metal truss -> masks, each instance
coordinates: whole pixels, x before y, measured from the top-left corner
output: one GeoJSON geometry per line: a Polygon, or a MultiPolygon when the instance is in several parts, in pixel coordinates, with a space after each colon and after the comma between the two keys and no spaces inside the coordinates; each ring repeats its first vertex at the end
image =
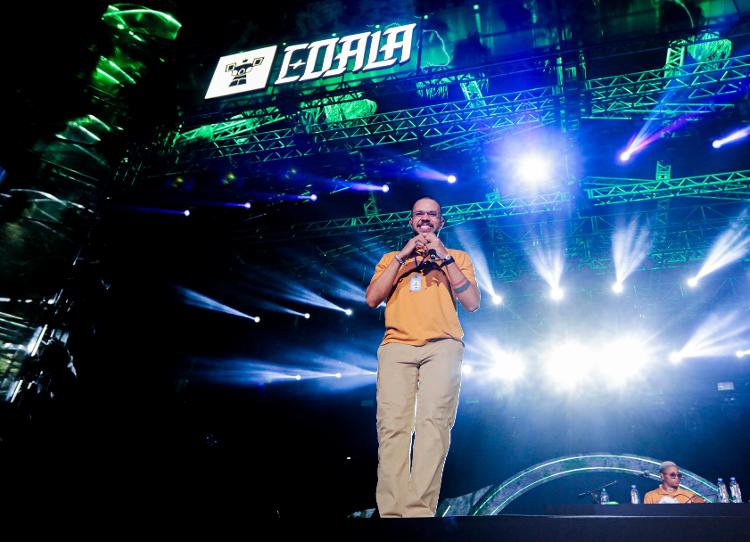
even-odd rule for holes
{"type": "MultiPolygon", "coordinates": [[[[416,87],[422,95],[430,94],[430,90],[448,86],[469,84],[479,79],[491,79],[543,71],[549,58],[559,55],[560,51],[554,51],[523,59],[509,60],[467,68],[446,69],[441,66],[437,72],[430,68],[382,76],[372,80],[340,81],[334,84],[329,83],[297,94],[291,93],[234,98],[231,115],[241,115],[248,119],[257,116],[265,116],[269,101],[279,109],[303,111],[333,105],[339,105],[354,100],[360,100],[364,96],[375,100],[392,96],[413,93],[416,87]]],[[[191,130],[207,123],[215,125],[217,116],[226,114],[213,111],[200,115],[196,115],[187,120],[191,130]]]]}
{"type": "MultiPolygon", "coordinates": [[[[731,202],[709,203],[672,208],[670,212],[675,215],[670,223],[662,207],[634,212],[627,210],[614,214],[570,217],[557,215],[541,214],[531,222],[510,222],[502,220],[505,214],[485,210],[486,202],[464,206],[453,206],[448,228],[469,220],[483,220],[487,235],[480,235],[486,242],[485,252],[490,258],[490,272],[493,279],[502,282],[513,282],[533,270],[524,248],[540,244],[563,247],[567,269],[588,269],[597,273],[611,272],[614,268],[611,245],[613,232],[624,224],[634,220],[647,228],[652,242],[648,256],[639,267],[639,271],[660,270],[683,267],[688,263],[704,261],[716,239],[729,227],[740,227],[750,225],[750,218],[735,215],[736,207],[731,202]],[[474,206],[485,211],[460,214],[474,206]]],[[[368,226],[370,234],[326,250],[320,249],[317,257],[323,265],[334,264],[337,259],[351,253],[370,253],[377,258],[385,245],[401,245],[406,239],[393,239],[397,228],[404,229],[409,211],[379,215],[368,226]]],[[[312,223],[307,224],[310,230],[344,233],[352,231],[352,225],[363,224],[364,216],[350,219],[312,223]]],[[[304,234],[289,237],[303,239],[304,234]]]]}
{"type": "MultiPolygon", "coordinates": [[[[431,145],[443,149],[471,145],[483,139],[501,137],[504,129],[522,126],[540,126],[559,122],[559,109],[566,99],[566,89],[562,84],[484,96],[473,88],[485,75],[465,73],[460,84],[466,96],[465,100],[381,113],[334,123],[303,123],[299,113],[282,115],[273,107],[260,110],[259,115],[195,129],[176,136],[174,150],[188,152],[193,158],[217,158],[241,155],[254,162],[281,160],[341,151],[349,152],[369,147],[414,141],[436,140],[431,145]],[[292,126],[276,130],[258,131],[260,126],[283,120],[292,126]]],[[[750,74],[750,55],[727,59],[586,80],[584,88],[573,90],[580,95],[575,97],[585,119],[622,119],[637,116],[666,119],[686,115],[700,115],[732,107],[731,100],[742,91],[750,74]]],[[[315,108],[325,101],[317,100],[315,108]]]]}
{"type": "MultiPolygon", "coordinates": [[[[493,253],[492,277],[503,282],[512,282],[531,268],[528,258],[524,257],[522,247],[528,247],[542,242],[546,245],[563,247],[567,268],[590,269],[596,272],[613,270],[614,266],[611,248],[611,240],[618,223],[614,217],[591,216],[568,220],[568,230],[548,226],[550,232],[542,237],[533,224],[526,224],[515,226],[504,225],[501,232],[490,237],[493,253]]],[[[654,212],[643,212],[626,218],[631,219],[636,218],[647,225],[652,239],[665,238],[665,242],[654,242],[648,256],[640,266],[640,270],[655,270],[681,267],[690,262],[700,261],[705,258],[713,242],[728,226],[731,219],[727,217],[701,218],[713,213],[701,206],[702,212],[692,212],[692,217],[673,225],[659,224],[654,218],[654,212]]]]}
{"type": "Polygon", "coordinates": [[[654,70],[586,80],[586,100],[590,102],[591,112],[584,118],[631,118],[636,114],[647,114],[652,118],[663,118],[686,114],[702,114],[733,106],[729,100],[722,103],[715,100],[720,97],[729,98],[738,95],[747,84],[746,80],[750,72],[750,55],[680,66],[671,66],[654,70]]]}
{"type": "MultiPolygon", "coordinates": [[[[678,62],[668,60],[666,68],[683,65],[685,48],[702,43],[715,42],[715,39],[702,37],[697,40],[686,40],[683,32],[672,32],[651,33],[623,39],[619,41],[587,44],[584,49],[572,43],[556,43],[548,47],[542,47],[529,51],[529,55],[522,58],[510,59],[470,67],[449,69],[441,66],[437,70],[424,66],[419,69],[390,74],[373,79],[329,81],[319,87],[308,89],[304,93],[274,92],[270,95],[239,95],[232,99],[229,113],[223,106],[221,112],[216,111],[214,103],[208,103],[201,107],[203,113],[187,119],[191,129],[206,123],[215,123],[216,117],[240,114],[248,118],[255,115],[264,115],[265,109],[270,103],[282,109],[305,109],[305,104],[314,103],[319,106],[334,105],[353,99],[353,95],[364,93],[368,98],[376,100],[393,95],[413,93],[415,87],[425,89],[464,84],[477,79],[480,71],[482,77],[488,79],[514,78],[547,71],[559,58],[583,53],[588,60],[611,62],[614,58],[627,57],[649,51],[664,50],[664,43],[670,43],[669,48],[681,53],[678,62]],[[300,104],[300,96],[305,101],[300,104]]],[[[744,36],[750,29],[746,20],[733,21],[728,34],[726,22],[717,23],[715,34],[730,39],[744,36]]]]}
{"type": "Polygon", "coordinates": [[[26,344],[36,328],[30,324],[25,317],[5,312],[0,312],[0,339],[3,345],[17,345],[26,344]]]}
{"type": "MultiPolygon", "coordinates": [[[[730,218],[701,219],[695,212],[692,219],[682,220],[677,224],[670,225],[660,224],[655,220],[651,220],[649,230],[651,237],[655,241],[647,257],[640,266],[640,270],[655,270],[682,267],[687,263],[704,260],[717,237],[729,227],[730,218]]],[[[581,227],[578,232],[571,235],[566,254],[568,258],[575,258],[577,267],[585,267],[595,270],[606,270],[613,269],[613,261],[611,253],[611,236],[616,226],[612,222],[604,221],[599,216],[579,221],[581,227]]],[[[705,216],[706,209],[701,206],[701,215],[705,216]]],[[[750,220],[745,219],[743,224],[750,224],[750,220]]]]}
{"type": "Polygon", "coordinates": [[[330,152],[349,151],[375,146],[421,140],[437,139],[471,133],[487,133],[506,127],[549,123],[555,118],[558,102],[550,87],[514,92],[377,114],[364,118],[356,118],[341,122],[303,125],[265,132],[248,131],[247,133],[236,131],[222,139],[215,139],[207,144],[196,144],[190,151],[195,157],[214,158],[240,155],[257,162],[280,160],[330,152]]]}
{"type": "MultiPolygon", "coordinates": [[[[710,207],[700,206],[686,219],[672,225],[659,224],[654,218],[654,212],[644,212],[639,215],[643,223],[648,223],[649,233],[654,242],[647,256],[636,271],[653,271],[680,268],[692,263],[696,265],[705,260],[714,242],[730,225],[732,219],[727,217],[701,218],[716,213],[710,207]],[[666,241],[656,242],[661,237],[666,241]]],[[[559,231],[542,239],[545,245],[563,247],[566,269],[581,270],[586,269],[598,274],[614,274],[614,263],[611,246],[612,235],[617,227],[615,221],[605,217],[580,217],[569,222],[569,231],[559,231]]],[[[533,225],[527,224],[512,227],[505,224],[500,235],[490,236],[489,242],[492,253],[490,273],[494,281],[502,283],[511,283],[535,271],[523,249],[539,242],[540,238],[533,225]]],[[[737,222],[742,225],[750,225],[750,220],[745,219],[737,222]]],[[[750,257],[744,257],[745,262],[750,261],[750,257]]]]}
{"type": "Polygon", "coordinates": [[[539,128],[556,124],[558,119],[556,114],[552,112],[546,112],[538,122],[524,125],[503,126],[489,131],[485,130],[461,130],[458,136],[448,136],[431,145],[431,148],[436,151],[442,150],[457,149],[463,150],[476,148],[477,144],[485,144],[502,139],[510,132],[516,136],[522,133],[539,128]]]}
{"type": "Polygon", "coordinates": [[[26,355],[25,350],[14,345],[13,347],[4,347],[0,348],[0,397],[7,400],[14,390],[14,386],[18,380],[18,376],[22,370],[26,355]]]}
{"type": "MultiPolygon", "coordinates": [[[[556,210],[569,201],[570,194],[563,192],[504,198],[498,198],[491,200],[443,207],[443,214],[447,221],[453,225],[472,220],[486,219],[552,211],[556,210]]],[[[403,227],[412,212],[408,211],[376,214],[371,216],[363,216],[295,224],[288,230],[263,236],[264,241],[275,241],[283,239],[297,239],[332,236],[354,233],[385,232],[403,227]]]]}
{"type": "Polygon", "coordinates": [[[671,179],[654,180],[632,179],[622,179],[603,177],[587,177],[584,181],[583,185],[588,198],[594,205],[606,205],[678,197],[710,197],[738,199],[746,200],[750,198],[750,170],[737,171],[671,179]]]}
{"type": "Polygon", "coordinates": [[[27,315],[12,314],[8,312],[0,312],[0,397],[4,399],[12,392],[12,387],[23,365],[27,352],[26,348],[31,341],[37,328],[28,320],[27,315]]]}
{"type": "Polygon", "coordinates": [[[287,116],[279,112],[278,108],[271,106],[238,114],[228,121],[203,125],[184,132],[177,133],[174,137],[173,144],[186,144],[194,141],[209,140],[213,141],[220,140],[235,140],[255,131],[262,126],[285,120],[287,116]]]}
{"type": "MultiPolygon", "coordinates": [[[[750,170],[711,174],[673,179],[665,178],[654,180],[600,177],[585,177],[582,182],[588,200],[596,206],[679,197],[728,200],[727,195],[733,195],[743,199],[750,199],[750,170]]],[[[452,225],[475,220],[484,220],[525,214],[549,212],[559,209],[572,198],[566,191],[527,196],[502,197],[497,194],[490,194],[487,201],[447,206],[443,208],[443,214],[452,225]]],[[[407,211],[384,213],[295,224],[287,230],[264,234],[263,241],[323,237],[355,233],[385,232],[401,227],[411,214],[407,211]]]]}

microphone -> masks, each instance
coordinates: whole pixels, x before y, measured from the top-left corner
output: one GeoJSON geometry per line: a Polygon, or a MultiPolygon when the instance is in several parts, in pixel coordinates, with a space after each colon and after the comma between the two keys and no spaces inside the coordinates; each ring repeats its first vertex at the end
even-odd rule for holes
{"type": "Polygon", "coordinates": [[[607,487],[609,487],[617,483],[617,479],[602,486],[588,490],[578,494],[577,497],[582,497],[588,495],[592,495],[598,494],[598,492],[607,487]]]}

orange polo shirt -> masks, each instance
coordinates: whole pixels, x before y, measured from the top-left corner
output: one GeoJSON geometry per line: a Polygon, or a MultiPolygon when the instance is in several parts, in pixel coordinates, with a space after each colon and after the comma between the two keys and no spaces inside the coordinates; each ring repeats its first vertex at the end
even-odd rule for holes
{"type": "MultiPolygon", "coordinates": [[[[422,256],[409,258],[400,268],[393,289],[387,299],[385,313],[385,325],[386,329],[382,344],[394,342],[417,346],[424,345],[427,341],[449,338],[461,341],[463,334],[457,314],[457,303],[445,270],[440,268],[440,260],[431,261],[427,260],[423,271],[417,271],[417,264],[423,264],[422,256]]],[[[455,262],[468,280],[476,285],[475,272],[469,256],[465,251],[447,249],[455,262]]],[[[384,255],[376,266],[371,283],[379,277],[398,253],[394,251],[384,255]]]]}
{"type": "MultiPolygon", "coordinates": [[[[644,495],[643,504],[660,504],[660,501],[665,497],[676,500],[679,504],[704,503],[704,499],[699,496],[695,493],[688,489],[681,487],[671,493],[664,490],[660,484],[656,489],[648,492],[644,495]]],[[[669,503],[672,501],[666,500],[665,502],[669,503]]]]}

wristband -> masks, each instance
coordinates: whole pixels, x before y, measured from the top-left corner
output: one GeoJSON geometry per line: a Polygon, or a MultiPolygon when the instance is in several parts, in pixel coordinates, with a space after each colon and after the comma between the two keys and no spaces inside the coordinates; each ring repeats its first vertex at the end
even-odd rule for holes
{"type": "Polygon", "coordinates": [[[405,264],[405,260],[401,259],[397,253],[394,257],[397,262],[402,266],[405,264]]]}
{"type": "Polygon", "coordinates": [[[452,263],[455,263],[455,259],[449,254],[446,258],[442,259],[441,267],[444,267],[452,263]]]}

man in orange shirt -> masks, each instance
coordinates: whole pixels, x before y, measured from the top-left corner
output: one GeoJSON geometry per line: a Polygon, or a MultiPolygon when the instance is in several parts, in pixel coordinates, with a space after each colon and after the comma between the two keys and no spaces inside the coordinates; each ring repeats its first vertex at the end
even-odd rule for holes
{"type": "Polygon", "coordinates": [[[671,461],[665,461],[660,466],[660,470],[662,482],[657,488],[645,494],[643,504],[674,504],[705,503],[704,499],[699,496],[690,490],[680,486],[680,481],[682,476],[677,465],[671,461]]]}
{"type": "Polygon", "coordinates": [[[455,421],[461,378],[461,366],[463,355],[463,332],[457,316],[457,302],[472,313],[479,308],[480,297],[471,260],[466,252],[446,248],[437,236],[445,222],[438,202],[429,197],[415,201],[409,223],[415,234],[401,250],[387,253],[380,260],[366,292],[366,303],[373,309],[386,300],[385,319],[386,332],[378,351],[377,401],[378,471],[376,498],[380,517],[431,517],[436,511],[444,464],[450,444],[450,433],[455,421]]]}

